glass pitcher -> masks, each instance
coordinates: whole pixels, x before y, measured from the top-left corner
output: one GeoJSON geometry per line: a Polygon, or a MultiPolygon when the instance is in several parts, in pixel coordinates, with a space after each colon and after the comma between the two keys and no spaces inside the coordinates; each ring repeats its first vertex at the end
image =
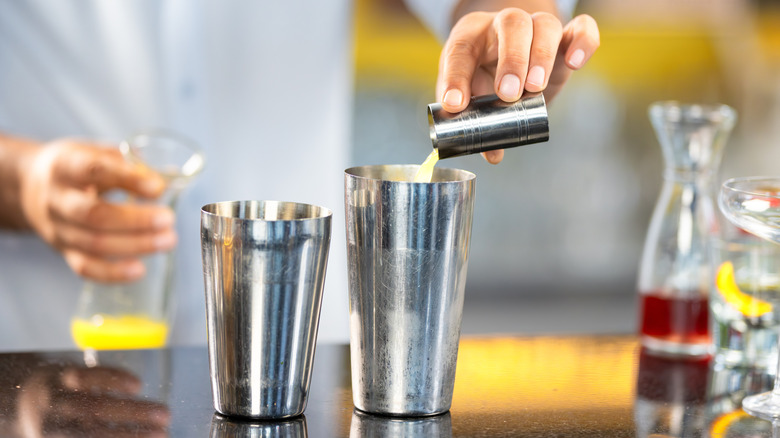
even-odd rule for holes
{"type": "MultiPolygon", "coordinates": [[[[71,332],[76,345],[83,350],[158,348],[166,346],[172,314],[172,286],[174,270],[174,251],[149,254],[142,259],[146,269],[145,277],[132,283],[106,284],[86,281],[77,304],[77,310],[71,321],[71,332]]],[[[155,171],[166,180],[166,188],[161,196],[154,200],[140,200],[123,193],[118,195],[126,202],[152,202],[175,210],[178,195],[203,168],[204,158],[198,146],[190,140],[169,132],[155,131],[134,136],[120,144],[120,150],[127,161],[155,171]]]]}
{"type": "Polygon", "coordinates": [[[660,143],[665,164],[663,186],[649,225],[639,270],[638,289],[640,296],[640,335],[642,344],[648,349],[667,353],[696,356],[709,354],[710,348],[708,296],[713,276],[710,260],[711,237],[719,231],[717,211],[713,200],[714,178],[717,174],[724,146],[736,120],[736,111],[725,105],[686,105],[675,102],[653,103],[649,109],[649,116],[660,143]]]}

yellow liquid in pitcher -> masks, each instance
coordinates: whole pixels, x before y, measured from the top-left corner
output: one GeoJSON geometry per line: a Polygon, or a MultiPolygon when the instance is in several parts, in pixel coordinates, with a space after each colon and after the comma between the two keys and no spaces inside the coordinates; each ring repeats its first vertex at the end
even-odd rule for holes
{"type": "Polygon", "coordinates": [[[77,345],[81,349],[109,350],[116,349],[132,349],[161,348],[165,346],[168,334],[168,325],[162,322],[153,320],[145,316],[127,315],[116,317],[104,315],[96,315],[89,319],[73,319],[71,324],[72,336],[77,345]]]}
{"type": "Polygon", "coordinates": [[[414,179],[414,182],[431,182],[433,170],[435,165],[439,159],[438,153],[438,149],[434,149],[431,153],[425,160],[420,167],[414,179]]]}

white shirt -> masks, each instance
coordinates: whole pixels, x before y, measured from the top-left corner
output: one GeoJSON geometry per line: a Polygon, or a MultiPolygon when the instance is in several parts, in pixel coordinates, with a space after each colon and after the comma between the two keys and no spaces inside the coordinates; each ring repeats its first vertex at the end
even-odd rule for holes
{"type": "MultiPolygon", "coordinates": [[[[333,210],[333,232],[320,325],[319,340],[345,342],[348,338],[348,312],[343,201],[343,170],[348,166],[352,90],[351,35],[351,3],[347,0],[281,2],[177,0],[102,1],[98,0],[29,0],[1,2],[0,28],[0,131],[44,141],[67,136],[116,141],[150,127],[168,128],[193,138],[203,147],[207,163],[199,178],[184,192],[177,207],[179,242],[177,249],[176,316],[171,339],[172,344],[205,344],[205,306],[199,235],[200,206],[210,202],[245,199],[289,200],[325,206],[333,210]]],[[[71,348],[70,321],[83,283],[54,251],[36,237],[7,232],[0,237],[0,350],[71,348]]]]}
{"type": "MultiPolygon", "coordinates": [[[[205,170],[181,196],[177,210],[179,238],[176,283],[176,315],[171,344],[205,344],[205,306],[199,235],[200,206],[226,200],[265,199],[303,202],[329,207],[333,212],[333,230],[318,339],[322,342],[348,341],[348,304],[343,199],[343,169],[360,163],[349,163],[352,91],[351,34],[352,5],[349,0],[310,0],[263,2],[252,0],[56,0],[0,0],[0,131],[44,141],[70,136],[116,142],[130,135],[151,128],[168,128],[192,138],[202,146],[207,160],[205,170]]],[[[73,348],[69,326],[83,282],[67,266],[60,255],[32,234],[0,232],[0,350],[25,350],[73,348]]],[[[408,0],[409,4],[442,39],[448,31],[454,0],[408,0]]]]}

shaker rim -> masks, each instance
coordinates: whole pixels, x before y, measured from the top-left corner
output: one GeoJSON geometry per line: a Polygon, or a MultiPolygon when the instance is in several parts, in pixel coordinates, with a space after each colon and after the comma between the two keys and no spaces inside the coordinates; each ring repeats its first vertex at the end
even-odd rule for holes
{"type": "Polygon", "coordinates": [[[331,218],[333,214],[331,209],[321,206],[313,204],[291,201],[263,200],[234,200],[215,202],[206,204],[201,207],[201,214],[214,217],[227,218],[238,221],[288,222],[294,222],[307,221],[331,218]],[[247,207],[255,209],[259,207],[264,207],[267,205],[274,205],[277,207],[294,208],[292,217],[273,218],[259,217],[245,217],[228,214],[222,214],[217,211],[218,207],[230,208],[230,206],[240,206],[245,209],[247,207]],[[297,212],[299,208],[312,214],[302,214],[297,212]]]}
{"type": "Polygon", "coordinates": [[[476,174],[466,170],[454,168],[436,166],[433,170],[434,174],[443,173],[462,176],[459,178],[453,178],[440,181],[424,182],[414,182],[412,179],[408,180],[399,180],[385,179],[378,177],[364,174],[361,170],[368,171],[379,170],[383,168],[405,170],[414,175],[421,165],[417,164],[379,164],[377,165],[370,165],[356,166],[345,169],[344,173],[354,178],[359,179],[381,182],[389,182],[403,184],[450,184],[467,183],[476,180],[476,174]]]}

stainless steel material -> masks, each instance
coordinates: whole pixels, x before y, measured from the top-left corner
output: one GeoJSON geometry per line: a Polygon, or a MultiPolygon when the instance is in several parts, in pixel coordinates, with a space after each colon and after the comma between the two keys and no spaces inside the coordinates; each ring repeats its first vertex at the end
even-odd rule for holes
{"type": "Polygon", "coordinates": [[[451,416],[449,412],[440,415],[418,418],[403,418],[372,415],[354,409],[350,429],[350,438],[361,438],[365,437],[380,438],[395,438],[399,437],[410,438],[449,438],[453,436],[452,429],[451,416]]]}
{"type": "Polygon", "coordinates": [[[236,201],[205,205],[201,212],[201,236],[208,330],[209,363],[215,409],[222,414],[258,418],[281,418],[299,415],[305,410],[310,381],[331,232],[331,211],[325,208],[289,202],[265,201],[236,201]]]}
{"type": "Polygon", "coordinates": [[[232,417],[225,417],[215,412],[212,418],[209,437],[214,438],[308,438],[306,420],[304,416],[296,417],[288,420],[266,421],[247,421],[243,419],[236,419],[232,417]]]}
{"type": "Polygon", "coordinates": [[[463,111],[455,114],[444,111],[439,103],[428,104],[429,130],[433,148],[438,149],[440,159],[499,149],[503,149],[547,141],[549,137],[548,117],[544,97],[541,93],[525,94],[520,100],[513,103],[504,102],[495,95],[473,97],[467,108],[463,111]]]}
{"type": "Polygon", "coordinates": [[[378,414],[414,416],[438,414],[449,410],[452,398],[461,321],[475,190],[475,174],[461,170],[436,168],[431,183],[411,183],[419,165],[357,167],[345,170],[345,198],[349,280],[353,400],[357,409],[378,414]]]}

